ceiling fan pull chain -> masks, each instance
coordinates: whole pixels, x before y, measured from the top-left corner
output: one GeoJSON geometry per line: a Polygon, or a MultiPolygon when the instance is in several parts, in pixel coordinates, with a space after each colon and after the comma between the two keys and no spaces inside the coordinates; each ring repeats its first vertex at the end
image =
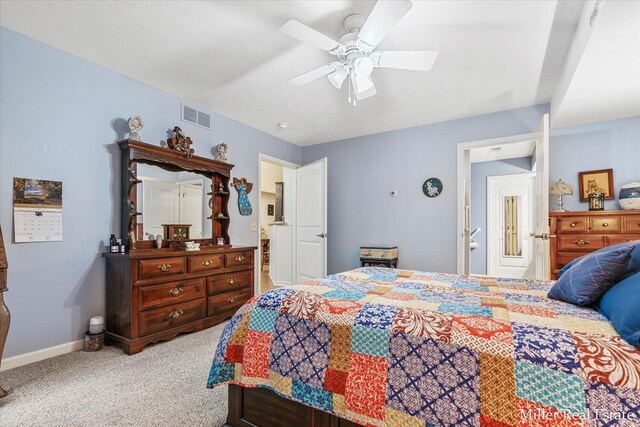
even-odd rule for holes
{"type": "Polygon", "coordinates": [[[352,102],[351,95],[351,80],[352,79],[348,78],[349,82],[348,83],[348,94],[349,92],[348,99],[348,103],[350,103],[352,102]]]}

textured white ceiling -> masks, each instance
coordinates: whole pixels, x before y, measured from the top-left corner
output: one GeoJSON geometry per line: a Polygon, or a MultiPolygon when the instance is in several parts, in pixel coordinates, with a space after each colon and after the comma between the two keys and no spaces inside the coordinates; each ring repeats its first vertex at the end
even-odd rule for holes
{"type": "MultiPolygon", "coordinates": [[[[288,79],[332,60],[332,55],[279,34],[278,29],[287,19],[296,19],[336,39],[342,35],[342,19],[355,11],[367,16],[375,2],[363,1],[0,1],[0,24],[30,37],[299,145],[308,145],[531,105],[549,101],[575,26],[575,17],[556,13],[556,1],[475,1],[415,1],[413,8],[382,42],[379,50],[438,50],[440,54],[432,70],[428,73],[390,69],[374,69],[373,78],[379,94],[353,107],[346,103],[347,88],[338,91],[324,78],[301,87],[287,83],[288,79]],[[290,125],[286,131],[278,128],[277,124],[284,121],[290,125]]],[[[565,5],[574,3],[579,11],[581,2],[560,2],[565,5]]]]}

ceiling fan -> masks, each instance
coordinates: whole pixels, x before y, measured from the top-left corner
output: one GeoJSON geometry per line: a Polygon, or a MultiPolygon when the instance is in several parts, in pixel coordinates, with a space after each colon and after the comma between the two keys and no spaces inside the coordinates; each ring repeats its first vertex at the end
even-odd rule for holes
{"type": "Polygon", "coordinates": [[[329,81],[339,90],[346,79],[349,78],[349,102],[356,106],[356,100],[362,100],[373,96],[377,93],[371,77],[374,68],[392,68],[423,71],[430,71],[439,52],[433,51],[374,51],[375,48],[392,28],[407,14],[413,5],[410,0],[394,0],[390,1],[378,0],[368,18],[360,14],[351,14],[344,19],[343,25],[347,33],[336,41],[295,20],[289,20],[279,29],[281,33],[319,48],[337,56],[338,60],[305,73],[289,80],[292,84],[303,85],[324,76],[328,76],[329,81]],[[353,102],[351,96],[351,86],[355,93],[353,102]]]}

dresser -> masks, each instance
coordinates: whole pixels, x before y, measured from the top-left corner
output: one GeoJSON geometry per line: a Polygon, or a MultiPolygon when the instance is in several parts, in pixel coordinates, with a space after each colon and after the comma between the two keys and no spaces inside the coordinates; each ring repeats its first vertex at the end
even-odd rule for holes
{"type": "Polygon", "coordinates": [[[612,245],[635,240],[640,240],[640,211],[636,210],[619,211],[598,211],[554,212],[550,213],[551,278],[555,280],[560,269],[569,262],[587,253],[612,245]]]}
{"type": "Polygon", "coordinates": [[[138,249],[125,254],[105,254],[107,265],[107,287],[106,338],[107,344],[118,343],[128,355],[138,353],[148,344],[171,339],[181,333],[198,331],[215,325],[231,317],[240,306],[253,296],[254,278],[254,247],[225,247],[219,249],[213,246],[196,251],[186,251],[182,249],[138,249]]]}
{"type": "Polygon", "coordinates": [[[229,231],[230,217],[228,207],[231,164],[135,140],[125,140],[118,143],[121,162],[119,186],[121,191],[120,206],[121,234],[127,253],[105,253],[106,267],[106,344],[119,344],[128,355],[140,352],[146,345],[175,338],[178,334],[198,331],[218,324],[232,316],[238,308],[254,295],[254,253],[256,246],[243,247],[231,245],[229,231]],[[199,250],[187,250],[186,238],[201,244],[199,250]],[[197,239],[189,232],[195,228],[199,230],[197,239]],[[151,235],[152,239],[140,240],[144,235],[151,235]],[[156,231],[164,229],[163,236],[156,231]]]}

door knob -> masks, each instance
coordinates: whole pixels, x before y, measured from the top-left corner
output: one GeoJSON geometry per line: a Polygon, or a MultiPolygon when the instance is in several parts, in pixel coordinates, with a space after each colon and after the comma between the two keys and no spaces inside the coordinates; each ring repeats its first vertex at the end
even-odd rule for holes
{"type": "Polygon", "coordinates": [[[327,233],[322,233],[320,234],[316,234],[316,236],[321,238],[325,238],[327,237],[327,233]]]}
{"type": "Polygon", "coordinates": [[[539,239],[545,240],[549,240],[550,236],[548,233],[536,234],[533,232],[531,232],[530,235],[532,237],[539,239]]]}

